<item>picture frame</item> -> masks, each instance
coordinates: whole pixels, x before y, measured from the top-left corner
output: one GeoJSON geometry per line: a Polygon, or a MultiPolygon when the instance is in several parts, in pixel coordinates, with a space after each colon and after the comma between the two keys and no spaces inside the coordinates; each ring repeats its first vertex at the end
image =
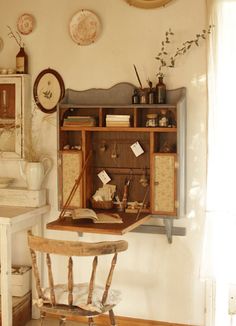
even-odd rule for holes
{"type": "Polygon", "coordinates": [[[148,9],[157,8],[163,6],[164,6],[172,0],[124,0],[131,5],[139,8],[148,9]]]}
{"type": "Polygon", "coordinates": [[[33,94],[35,102],[39,109],[45,113],[51,113],[55,112],[57,108],[57,104],[61,101],[64,96],[65,92],[65,88],[63,80],[60,74],[54,69],[48,68],[40,72],[36,79],[34,83],[33,90],[33,94]]]}

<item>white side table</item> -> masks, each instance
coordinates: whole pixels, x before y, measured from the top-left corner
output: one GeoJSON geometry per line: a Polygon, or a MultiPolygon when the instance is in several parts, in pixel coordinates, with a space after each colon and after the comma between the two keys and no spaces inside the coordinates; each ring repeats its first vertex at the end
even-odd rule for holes
{"type": "MultiPolygon", "coordinates": [[[[12,326],[12,307],[11,284],[12,249],[11,236],[13,233],[27,229],[32,229],[34,235],[42,235],[42,215],[49,211],[50,208],[49,204],[41,207],[36,208],[22,207],[4,206],[0,206],[0,246],[1,268],[1,312],[2,326],[12,326]]],[[[32,291],[35,289],[32,285],[32,291]]]]}

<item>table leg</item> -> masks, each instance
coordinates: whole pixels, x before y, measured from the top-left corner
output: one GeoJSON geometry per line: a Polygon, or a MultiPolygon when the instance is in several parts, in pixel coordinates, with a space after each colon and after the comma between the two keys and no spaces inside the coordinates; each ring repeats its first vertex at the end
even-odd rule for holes
{"type": "MultiPolygon", "coordinates": [[[[37,220],[37,223],[32,227],[32,231],[33,235],[42,236],[43,231],[42,230],[42,216],[39,216],[37,220]]],[[[32,319],[39,319],[40,317],[39,309],[34,305],[32,305],[32,319]]],[[[38,296],[36,291],[35,280],[33,274],[32,277],[32,300],[37,298],[38,296]]],[[[42,261],[42,255],[41,255],[37,253],[37,257],[38,261],[39,272],[41,275],[42,277],[43,273],[43,269],[42,271],[43,266],[42,261]]],[[[41,280],[43,281],[42,278],[41,276],[41,280]]]]}
{"type": "Polygon", "coordinates": [[[11,234],[10,225],[1,225],[0,229],[1,235],[0,233],[1,255],[1,310],[2,326],[12,326],[12,305],[11,284],[11,274],[12,254],[11,249],[12,247],[11,234]]]}

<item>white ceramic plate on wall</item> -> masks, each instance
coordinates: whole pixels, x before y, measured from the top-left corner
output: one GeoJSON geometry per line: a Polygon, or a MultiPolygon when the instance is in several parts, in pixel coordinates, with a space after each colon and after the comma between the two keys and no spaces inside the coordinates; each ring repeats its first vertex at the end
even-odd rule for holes
{"type": "Polygon", "coordinates": [[[33,31],[35,23],[35,21],[34,17],[30,14],[24,13],[26,14],[22,14],[18,19],[17,24],[17,28],[20,33],[24,35],[28,35],[29,34],[33,31]]]}
{"type": "Polygon", "coordinates": [[[101,31],[101,24],[99,19],[97,15],[91,11],[83,9],[83,10],[78,11],[72,18],[69,25],[69,29],[70,35],[73,41],[79,45],[88,45],[96,41],[101,31]]]}

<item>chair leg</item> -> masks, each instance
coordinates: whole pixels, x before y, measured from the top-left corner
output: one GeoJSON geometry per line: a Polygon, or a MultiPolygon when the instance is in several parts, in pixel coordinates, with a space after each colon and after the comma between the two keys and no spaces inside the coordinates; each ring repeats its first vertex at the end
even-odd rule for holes
{"type": "Polygon", "coordinates": [[[59,322],[59,326],[63,326],[66,325],[66,317],[65,316],[61,316],[59,322]]]}
{"type": "Polygon", "coordinates": [[[40,325],[42,326],[43,325],[46,314],[45,312],[40,312],[40,325]]]}
{"type": "Polygon", "coordinates": [[[111,326],[116,326],[117,325],[115,320],[115,316],[113,310],[111,310],[113,309],[109,310],[109,315],[111,326]]]}
{"type": "Polygon", "coordinates": [[[94,322],[94,319],[91,317],[89,317],[88,320],[88,325],[91,326],[96,326],[94,322]]]}

